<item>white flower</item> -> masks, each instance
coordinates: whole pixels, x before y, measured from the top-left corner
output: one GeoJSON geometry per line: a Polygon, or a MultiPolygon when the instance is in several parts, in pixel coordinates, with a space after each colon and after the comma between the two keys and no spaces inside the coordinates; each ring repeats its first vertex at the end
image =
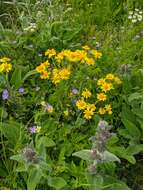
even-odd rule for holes
{"type": "Polygon", "coordinates": [[[138,15],[138,21],[142,21],[142,16],[140,15],[138,15]]]}
{"type": "Polygon", "coordinates": [[[137,21],[138,20],[134,19],[133,18],[132,23],[136,23],[137,21]]]}
{"type": "Polygon", "coordinates": [[[133,18],[134,19],[138,18],[137,17],[134,13],[133,18]]]}
{"type": "Polygon", "coordinates": [[[136,8],[135,7],[135,11],[139,12],[138,11],[140,10],[136,8]]]}
{"type": "Polygon", "coordinates": [[[143,12],[141,11],[139,11],[139,14],[142,14],[143,12]]]}
{"type": "Polygon", "coordinates": [[[129,15],[132,15],[133,13],[133,11],[129,11],[129,15]]]}
{"type": "Polygon", "coordinates": [[[132,16],[130,15],[129,14],[128,19],[132,19],[132,16]]]}

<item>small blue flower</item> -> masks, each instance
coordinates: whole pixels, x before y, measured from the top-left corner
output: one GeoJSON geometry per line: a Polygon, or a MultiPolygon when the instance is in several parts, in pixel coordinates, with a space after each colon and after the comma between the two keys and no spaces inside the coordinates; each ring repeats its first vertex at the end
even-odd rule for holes
{"type": "Polygon", "coordinates": [[[3,89],[2,96],[3,101],[4,100],[8,100],[9,98],[9,93],[7,89],[5,89],[4,91],[3,89]]]}
{"type": "Polygon", "coordinates": [[[35,134],[37,132],[36,127],[37,126],[33,126],[29,128],[29,132],[32,134],[35,134]]]}
{"type": "Polygon", "coordinates": [[[72,89],[72,94],[75,95],[79,93],[79,91],[75,88],[72,89]]]}
{"type": "Polygon", "coordinates": [[[25,89],[22,87],[21,86],[18,90],[19,93],[22,94],[24,93],[25,89]]]}

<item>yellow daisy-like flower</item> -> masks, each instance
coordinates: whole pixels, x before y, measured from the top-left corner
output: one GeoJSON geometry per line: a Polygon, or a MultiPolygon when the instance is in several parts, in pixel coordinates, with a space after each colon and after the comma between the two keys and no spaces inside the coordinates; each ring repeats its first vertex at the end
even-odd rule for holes
{"type": "Polygon", "coordinates": [[[107,97],[105,93],[101,93],[97,94],[97,99],[100,101],[104,101],[108,98],[107,97]]]}
{"type": "Polygon", "coordinates": [[[99,108],[98,112],[100,115],[104,115],[106,113],[106,109],[104,108],[99,108]]]}
{"type": "Polygon", "coordinates": [[[5,63],[9,62],[10,60],[10,58],[6,57],[4,57],[0,59],[0,62],[5,63]]]}
{"type": "Polygon", "coordinates": [[[83,110],[86,109],[87,104],[86,103],[84,100],[81,99],[77,101],[76,104],[76,105],[79,110],[83,110]]]}
{"type": "Polygon", "coordinates": [[[84,118],[88,120],[91,119],[94,114],[94,111],[91,109],[86,109],[84,112],[84,118]]]}
{"type": "Polygon", "coordinates": [[[4,70],[3,71],[8,73],[11,69],[12,71],[12,65],[9,63],[5,63],[3,64],[4,70]]]}
{"type": "Polygon", "coordinates": [[[90,47],[87,45],[83,46],[82,45],[82,49],[86,50],[90,50],[90,47]]]}
{"type": "Polygon", "coordinates": [[[0,65],[0,72],[4,72],[4,63],[0,65]]]}
{"type": "Polygon", "coordinates": [[[105,106],[106,113],[107,111],[110,116],[112,113],[112,108],[110,104],[108,104],[106,105],[105,106]]]}
{"type": "Polygon", "coordinates": [[[86,110],[87,109],[94,111],[96,110],[96,108],[95,104],[89,104],[89,102],[86,106],[86,110]]]}
{"type": "Polygon", "coordinates": [[[50,58],[56,55],[56,53],[55,49],[49,49],[45,52],[45,56],[48,56],[50,58]]]}
{"type": "Polygon", "coordinates": [[[41,74],[40,78],[43,79],[48,79],[49,78],[50,72],[45,71],[44,70],[41,74]]]}
{"type": "Polygon", "coordinates": [[[95,63],[94,59],[92,58],[86,57],[85,60],[86,64],[89,65],[94,65],[95,63]]]}
{"type": "Polygon", "coordinates": [[[60,77],[62,80],[66,80],[70,78],[69,77],[71,73],[70,69],[68,68],[64,68],[60,70],[60,77]]]}
{"type": "Polygon", "coordinates": [[[106,82],[104,78],[102,78],[98,80],[97,83],[98,86],[101,86],[106,82]]]}
{"type": "Polygon", "coordinates": [[[46,66],[42,64],[36,67],[36,71],[39,73],[41,73],[45,71],[46,67],[46,66]]]}
{"type": "Polygon", "coordinates": [[[107,83],[105,82],[101,87],[101,88],[105,93],[111,90],[112,88],[113,90],[113,85],[111,83],[107,83]]]}
{"type": "Polygon", "coordinates": [[[91,51],[93,55],[96,59],[100,59],[102,57],[102,53],[97,51],[98,50],[93,50],[91,51]]]}
{"type": "Polygon", "coordinates": [[[115,76],[113,74],[109,73],[110,74],[107,74],[105,78],[108,80],[114,80],[115,76]]]}
{"type": "Polygon", "coordinates": [[[87,98],[91,97],[92,93],[87,89],[86,89],[82,92],[82,96],[85,98],[87,98]]]}

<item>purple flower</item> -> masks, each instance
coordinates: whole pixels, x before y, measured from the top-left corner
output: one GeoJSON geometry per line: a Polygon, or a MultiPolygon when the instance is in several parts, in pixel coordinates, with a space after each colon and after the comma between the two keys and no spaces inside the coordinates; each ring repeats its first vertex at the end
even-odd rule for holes
{"type": "Polygon", "coordinates": [[[4,91],[3,89],[2,96],[3,101],[4,100],[8,100],[9,98],[9,93],[7,89],[5,89],[4,91]]]}
{"type": "Polygon", "coordinates": [[[72,89],[72,94],[76,95],[77,94],[80,92],[75,88],[72,89]]]}
{"type": "Polygon", "coordinates": [[[18,90],[19,93],[23,94],[25,90],[24,89],[23,87],[20,87],[18,90]]]}
{"type": "Polygon", "coordinates": [[[37,132],[36,127],[37,126],[33,126],[29,128],[29,132],[32,134],[35,134],[37,132]]]}

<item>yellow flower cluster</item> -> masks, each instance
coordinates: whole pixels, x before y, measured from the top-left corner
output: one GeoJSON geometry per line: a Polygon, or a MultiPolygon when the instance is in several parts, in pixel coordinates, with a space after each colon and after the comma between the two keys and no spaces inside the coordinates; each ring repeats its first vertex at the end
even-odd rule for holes
{"type": "Polygon", "coordinates": [[[84,98],[86,98],[86,99],[92,96],[92,94],[87,88],[83,91],[82,92],[82,99],[79,99],[76,103],[76,105],[79,110],[83,110],[84,116],[84,118],[89,119],[87,120],[91,119],[94,114],[94,112],[96,109],[96,108],[95,104],[92,104],[85,102],[84,98]]]}
{"type": "Polygon", "coordinates": [[[49,78],[50,72],[47,71],[48,66],[50,65],[48,61],[46,61],[40,64],[40,65],[36,67],[36,70],[39,74],[40,72],[40,77],[41,79],[45,79],[49,78]]]}
{"type": "Polygon", "coordinates": [[[71,72],[69,68],[65,68],[59,69],[55,68],[54,70],[53,68],[52,75],[52,81],[54,84],[58,84],[61,80],[65,80],[69,79],[69,77],[71,73],[71,72]]]}
{"type": "Polygon", "coordinates": [[[93,104],[88,103],[83,100],[85,99],[81,99],[77,101],[76,104],[76,105],[79,110],[83,110],[84,112],[83,111],[84,115],[84,118],[89,119],[87,120],[91,119],[94,114],[95,109],[96,111],[96,106],[93,104]]]}
{"type": "Polygon", "coordinates": [[[9,64],[10,60],[10,58],[6,57],[4,57],[0,59],[0,74],[1,72],[5,72],[8,73],[11,69],[12,71],[12,66],[10,62],[9,64]]]}
{"type": "Polygon", "coordinates": [[[98,50],[90,50],[91,49],[87,46],[82,46],[83,50],[78,50],[74,51],[68,50],[67,49],[62,51],[58,53],[55,52],[54,49],[48,50],[45,52],[45,55],[48,55],[50,57],[55,56],[55,61],[56,59],[57,63],[61,63],[64,59],[70,62],[74,63],[78,62],[85,63],[88,65],[94,65],[95,63],[95,59],[100,59],[102,55],[102,53],[97,51],[98,50]],[[89,51],[87,52],[88,49],[89,51]]]}
{"type": "MultiPolygon", "coordinates": [[[[98,102],[104,102],[107,100],[107,95],[106,93],[113,89],[113,85],[112,82],[119,84],[121,83],[121,80],[113,74],[110,73],[106,75],[105,78],[102,78],[97,81],[97,85],[99,86],[100,92],[96,94],[97,101],[95,101],[95,104],[91,104],[85,101],[85,99],[89,98],[93,95],[92,94],[86,87],[86,89],[82,91],[81,95],[82,97],[76,103],[76,105],[78,109],[83,111],[84,117],[86,119],[91,119],[95,112],[96,108],[96,107],[98,104],[101,105],[102,104],[98,102]]],[[[111,115],[112,113],[112,109],[111,104],[105,104],[103,107],[103,105],[99,107],[99,108],[96,113],[100,114],[101,115],[107,114],[111,115]]]]}

